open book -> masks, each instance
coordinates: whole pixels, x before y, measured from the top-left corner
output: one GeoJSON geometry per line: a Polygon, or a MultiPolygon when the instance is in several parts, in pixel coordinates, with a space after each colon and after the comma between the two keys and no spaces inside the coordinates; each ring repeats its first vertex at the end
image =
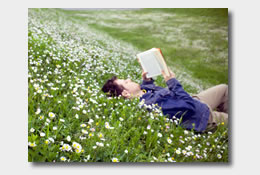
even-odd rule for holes
{"type": "Polygon", "coordinates": [[[168,77],[169,76],[169,72],[166,64],[161,51],[159,48],[153,48],[151,49],[141,53],[137,54],[137,58],[142,67],[144,71],[144,72],[148,72],[147,74],[147,78],[155,77],[159,75],[161,75],[161,70],[165,70],[164,71],[168,77]]]}

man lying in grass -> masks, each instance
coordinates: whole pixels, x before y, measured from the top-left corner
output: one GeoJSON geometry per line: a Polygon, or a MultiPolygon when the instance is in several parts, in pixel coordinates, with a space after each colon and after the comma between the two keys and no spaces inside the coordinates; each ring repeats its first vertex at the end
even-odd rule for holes
{"type": "Polygon", "coordinates": [[[143,100],[146,105],[150,105],[154,104],[160,106],[164,115],[168,115],[170,119],[174,117],[181,119],[181,126],[187,129],[193,129],[198,132],[207,131],[214,131],[219,123],[227,125],[228,123],[228,86],[224,84],[218,85],[208,89],[196,95],[191,97],[187,92],[185,92],[178,80],[175,78],[175,74],[171,71],[169,76],[166,75],[164,71],[161,71],[168,88],[163,88],[155,85],[153,79],[146,78],[147,72],[143,72],[142,75],[143,81],[141,85],[134,82],[129,79],[125,80],[123,79],[119,79],[115,76],[108,80],[103,87],[102,91],[106,93],[110,96],[122,96],[129,99],[139,97],[141,102],[143,100]]]}

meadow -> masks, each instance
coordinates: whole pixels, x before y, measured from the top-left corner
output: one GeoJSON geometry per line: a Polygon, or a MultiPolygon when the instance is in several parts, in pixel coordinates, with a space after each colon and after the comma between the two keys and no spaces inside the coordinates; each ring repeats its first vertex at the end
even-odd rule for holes
{"type": "MultiPolygon", "coordinates": [[[[68,11],[59,9],[29,9],[28,20],[28,162],[35,162],[228,162],[228,129],[219,124],[216,132],[198,133],[181,128],[178,124],[179,120],[170,120],[158,110],[148,111],[141,107],[139,99],[125,100],[119,97],[107,98],[101,89],[106,80],[115,75],[121,78],[129,78],[136,82],[141,83],[141,68],[135,57],[137,53],[155,46],[161,48],[167,61],[186,91],[193,94],[213,85],[221,83],[228,83],[228,57],[227,24],[225,18],[217,13],[203,11],[211,17],[199,15],[193,12],[187,14],[181,10],[177,11],[159,9],[129,10],[68,11]],[[176,20],[176,23],[168,25],[170,20],[176,20]],[[159,28],[165,32],[159,32],[157,24],[161,24],[159,28]],[[195,18],[194,28],[189,29],[193,22],[195,18]],[[205,27],[212,27],[209,31],[205,27]]],[[[167,87],[161,76],[156,79],[156,85],[167,87]]]]}

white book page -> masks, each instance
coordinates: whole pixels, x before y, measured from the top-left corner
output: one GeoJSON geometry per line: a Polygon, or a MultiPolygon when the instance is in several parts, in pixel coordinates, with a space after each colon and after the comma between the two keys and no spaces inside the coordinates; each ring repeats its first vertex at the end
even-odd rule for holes
{"type": "Polygon", "coordinates": [[[138,55],[139,60],[141,64],[141,65],[145,72],[149,72],[147,74],[147,78],[149,78],[157,76],[161,74],[162,67],[158,61],[156,57],[157,55],[153,52],[155,51],[149,51],[151,52],[147,52],[139,54],[138,55]]]}
{"type": "Polygon", "coordinates": [[[141,53],[137,54],[137,56],[142,67],[145,72],[148,72],[147,77],[148,78],[155,77],[159,75],[161,75],[161,70],[164,70],[167,76],[168,75],[169,77],[169,72],[166,64],[162,55],[160,51],[161,50],[157,48],[153,48],[151,49],[141,53]]]}
{"type": "Polygon", "coordinates": [[[159,50],[155,53],[157,56],[158,61],[160,64],[160,66],[162,70],[164,70],[165,73],[167,73],[165,74],[169,76],[170,75],[166,64],[159,50]]]}

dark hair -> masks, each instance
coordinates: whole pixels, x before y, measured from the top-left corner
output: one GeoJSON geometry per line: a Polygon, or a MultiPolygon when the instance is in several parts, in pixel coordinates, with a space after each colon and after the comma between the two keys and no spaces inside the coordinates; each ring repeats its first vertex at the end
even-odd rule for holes
{"type": "Polygon", "coordinates": [[[114,75],[111,79],[107,80],[107,81],[102,88],[102,91],[107,94],[107,96],[111,97],[112,96],[117,96],[121,95],[124,89],[123,86],[121,86],[115,83],[115,80],[118,78],[115,76],[114,75]]]}

